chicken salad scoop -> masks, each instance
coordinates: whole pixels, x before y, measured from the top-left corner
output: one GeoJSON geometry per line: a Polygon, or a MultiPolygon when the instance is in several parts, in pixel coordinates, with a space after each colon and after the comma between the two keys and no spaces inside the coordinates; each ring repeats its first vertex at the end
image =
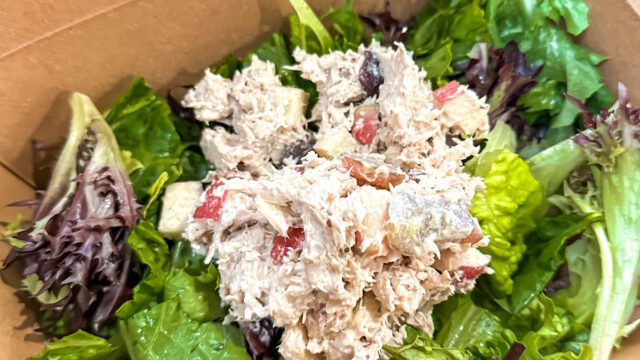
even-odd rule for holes
{"type": "MultiPolygon", "coordinates": [[[[394,49],[374,42],[355,51],[336,51],[319,57],[296,49],[294,69],[318,88],[318,101],[307,120],[304,115],[307,96],[299,90],[282,86],[272,64],[253,58],[251,65],[228,80],[209,72],[185,97],[183,104],[194,109],[198,120],[223,124],[204,130],[201,145],[208,160],[218,168],[206,181],[211,184],[201,195],[182,232],[196,250],[217,263],[221,278],[220,298],[231,307],[226,322],[249,322],[267,318],[284,331],[280,352],[286,359],[371,359],[379,357],[383,344],[401,344],[404,323],[432,332],[431,307],[456,293],[469,291],[479,275],[490,272],[489,257],[477,250],[488,242],[469,209],[474,194],[483,188],[482,180],[463,172],[463,160],[478,154],[472,139],[484,136],[489,128],[486,103],[465,87],[454,82],[434,91],[401,43],[394,49]],[[318,131],[310,131],[307,123],[316,123],[318,131]]],[[[165,208],[171,208],[171,201],[165,200],[165,208]]]]}

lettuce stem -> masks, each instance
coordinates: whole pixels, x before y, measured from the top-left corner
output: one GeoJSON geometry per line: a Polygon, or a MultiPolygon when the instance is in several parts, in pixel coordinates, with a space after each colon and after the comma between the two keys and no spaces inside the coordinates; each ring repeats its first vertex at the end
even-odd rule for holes
{"type": "Polygon", "coordinates": [[[594,349],[594,360],[603,360],[608,359],[611,352],[630,317],[636,298],[636,293],[638,285],[638,274],[640,259],[640,149],[628,149],[617,157],[614,168],[610,171],[604,171],[602,181],[602,199],[608,242],[611,252],[610,266],[613,270],[610,283],[602,284],[591,331],[590,343],[594,349]]]}

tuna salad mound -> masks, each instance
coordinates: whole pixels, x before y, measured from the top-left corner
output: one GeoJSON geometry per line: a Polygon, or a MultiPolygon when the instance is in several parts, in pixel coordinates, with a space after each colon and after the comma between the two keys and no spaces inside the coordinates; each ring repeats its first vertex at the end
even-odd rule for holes
{"type": "MultiPolygon", "coordinates": [[[[373,42],[369,47],[317,56],[298,49],[293,53],[297,64],[290,68],[317,85],[318,100],[307,119],[305,115],[308,96],[303,90],[282,86],[273,64],[254,57],[250,65],[229,80],[209,72],[185,97],[182,104],[193,109],[198,120],[219,124],[204,130],[201,143],[206,158],[217,168],[206,180],[212,184],[199,196],[183,234],[196,250],[217,263],[221,278],[220,298],[231,307],[225,322],[252,322],[267,318],[277,327],[285,328],[279,352],[287,359],[377,359],[384,344],[401,345],[406,323],[432,333],[432,307],[453,294],[470,291],[479,275],[490,272],[489,257],[477,250],[488,243],[476,220],[468,211],[474,194],[483,188],[482,180],[463,172],[463,161],[479,152],[472,139],[485,136],[489,128],[487,105],[466,87],[453,82],[435,91],[401,43],[395,49],[373,42]]],[[[161,226],[166,223],[171,202],[166,195],[161,226]]]]}

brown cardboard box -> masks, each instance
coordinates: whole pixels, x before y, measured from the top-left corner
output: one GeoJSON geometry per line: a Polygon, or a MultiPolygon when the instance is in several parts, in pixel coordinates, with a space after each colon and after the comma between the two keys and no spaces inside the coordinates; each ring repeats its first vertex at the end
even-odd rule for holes
{"type": "MultiPolygon", "coordinates": [[[[4,208],[4,204],[28,198],[32,195],[31,145],[29,140],[34,138],[47,142],[59,141],[66,134],[68,117],[67,98],[71,91],[80,91],[92,97],[101,109],[106,109],[134,76],[143,76],[159,91],[165,91],[169,86],[192,82],[201,76],[201,70],[230,52],[243,52],[271,33],[282,29],[291,10],[287,0],[104,0],[82,1],[78,0],[30,1],[1,0],[0,8],[0,118],[0,220],[10,220],[17,210],[4,208]]],[[[640,103],[640,35],[639,0],[588,0],[591,6],[591,27],[583,37],[583,42],[611,58],[603,67],[606,82],[611,88],[620,79],[626,83],[636,103],[640,103]]],[[[39,352],[44,339],[35,333],[28,312],[14,295],[12,287],[2,281],[0,288],[0,359],[21,359],[39,352]]],[[[640,360],[640,332],[636,332],[613,357],[617,360],[640,360]]],[[[391,5],[395,13],[406,15],[416,12],[427,0],[394,0],[391,5]]],[[[382,9],[384,0],[354,0],[356,8],[362,12],[382,9]]],[[[315,9],[324,9],[341,4],[336,0],[310,0],[315,9]]],[[[0,255],[3,259],[7,249],[5,244],[0,244],[0,255]]],[[[9,273],[4,279],[10,283],[14,280],[9,273]]]]}

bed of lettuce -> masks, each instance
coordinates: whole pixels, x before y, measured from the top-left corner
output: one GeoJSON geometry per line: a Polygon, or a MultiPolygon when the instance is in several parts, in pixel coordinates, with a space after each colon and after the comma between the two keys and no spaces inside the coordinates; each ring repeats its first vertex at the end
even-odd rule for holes
{"type": "MultiPolygon", "coordinates": [[[[607,359],[612,347],[635,327],[627,321],[636,302],[640,240],[633,229],[640,229],[640,158],[638,142],[639,111],[629,106],[623,87],[619,94],[618,111],[591,115],[614,105],[613,95],[603,86],[598,66],[606,58],[579,45],[575,40],[588,26],[588,8],[583,0],[476,0],[434,0],[420,14],[405,22],[395,20],[387,8],[383,13],[357,15],[349,2],[318,17],[303,0],[290,0],[296,12],[289,17],[290,33],[275,33],[243,58],[231,54],[213,69],[227,78],[249,63],[251,54],[274,63],[284,85],[299,87],[310,93],[310,110],[317,97],[314,85],[285,67],[293,63],[291,52],[297,47],[316,54],[355,48],[374,39],[390,46],[402,41],[436,88],[452,80],[467,84],[489,102],[492,129],[487,139],[478,142],[483,152],[466,163],[466,171],[483,178],[487,187],[475,196],[470,209],[491,241],[483,251],[491,255],[494,274],[482,276],[473,292],[456,295],[435,307],[433,314],[435,329],[433,336],[409,325],[403,346],[383,348],[391,359],[607,359]]],[[[35,359],[209,359],[278,358],[274,354],[256,353],[255,339],[244,337],[239,327],[220,323],[226,312],[216,291],[220,281],[215,265],[205,265],[186,243],[163,239],[155,228],[164,187],[175,181],[202,179],[210,169],[197,145],[202,124],[193,121],[193,115],[169,94],[168,100],[158,97],[141,78],[104,115],[119,145],[139,208],[140,220],[129,232],[126,241],[134,255],[127,299],[98,331],[88,323],[72,329],[60,321],[42,328],[55,336],[68,335],[48,345],[35,359]]],[[[44,292],[38,283],[24,286],[32,296],[58,306],[60,293],[44,292]]],[[[7,239],[16,247],[24,246],[16,235],[26,224],[12,224],[7,239]]]]}

